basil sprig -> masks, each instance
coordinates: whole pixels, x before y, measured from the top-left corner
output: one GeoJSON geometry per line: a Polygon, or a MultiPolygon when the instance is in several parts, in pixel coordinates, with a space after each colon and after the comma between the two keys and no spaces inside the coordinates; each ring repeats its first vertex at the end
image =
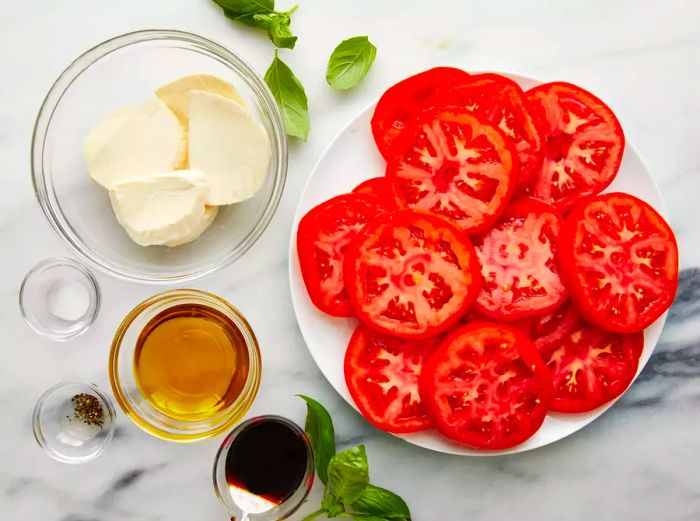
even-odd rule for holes
{"type": "Polygon", "coordinates": [[[367,74],[375,60],[377,49],[369,40],[367,36],[357,36],[343,41],[337,46],[330,56],[327,68],[326,77],[328,84],[335,89],[343,90],[352,88],[359,84],[367,74]]]}
{"type": "Polygon", "coordinates": [[[396,494],[386,489],[371,484],[365,446],[361,445],[336,453],[333,424],[329,413],[320,403],[306,396],[299,396],[307,403],[307,415],[305,429],[314,450],[317,475],[325,485],[321,508],[305,517],[302,521],[310,521],[322,515],[328,518],[352,518],[365,521],[411,521],[410,511],[404,500],[396,494]]]}
{"type": "Polygon", "coordinates": [[[298,38],[292,34],[290,27],[291,21],[291,15],[299,6],[293,6],[289,11],[275,11],[275,0],[213,0],[220,6],[227,17],[250,26],[265,29],[270,39],[276,47],[293,49],[298,38]]]}

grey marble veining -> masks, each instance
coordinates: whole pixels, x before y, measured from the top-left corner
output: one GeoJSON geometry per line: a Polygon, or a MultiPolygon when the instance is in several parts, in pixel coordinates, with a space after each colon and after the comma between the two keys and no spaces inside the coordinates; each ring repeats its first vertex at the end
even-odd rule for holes
{"type": "MultiPolygon", "coordinates": [[[[690,0],[641,0],[566,2],[555,0],[468,2],[454,0],[354,1],[301,0],[292,26],[300,38],[295,50],[282,55],[304,83],[310,100],[312,128],[308,143],[291,143],[289,178],[280,207],[268,230],[244,258],[226,270],[194,285],[227,297],[248,316],[263,345],[264,374],[261,390],[250,414],[281,413],[302,423],[305,410],[295,393],[310,394],[327,404],[334,417],[341,447],[366,442],[373,481],[403,494],[418,521],[556,520],[561,521],[697,521],[700,516],[700,215],[696,199],[700,189],[700,30],[700,3],[690,0]],[[506,457],[474,459],[445,456],[414,447],[372,428],[337,396],[311,361],[293,316],[287,285],[287,251],[292,212],[312,166],[332,137],[361,109],[399,78],[436,64],[451,64],[474,70],[507,70],[581,83],[610,103],[662,189],[681,248],[682,271],[678,297],[656,351],[638,381],[615,407],[583,431],[541,450],[506,457]],[[348,94],[329,90],[324,79],[326,58],[340,39],[366,33],[379,48],[376,63],[363,85],[348,94]]],[[[219,41],[246,57],[257,70],[264,71],[273,54],[266,36],[227,21],[207,0],[0,2],[0,152],[3,186],[0,192],[0,317],[3,334],[0,369],[0,520],[87,521],[206,521],[226,518],[214,496],[209,473],[220,438],[193,445],[174,445],[146,436],[120,413],[113,443],[97,461],[76,468],[48,460],[32,439],[30,413],[35,400],[47,387],[60,380],[92,381],[108,390],[106,359],[111,335],[126,311],[157,288],[129,285],[98,275],[105,303],[94,326],[82,338],[60,345],[36,337],[22,321],[17,305],[17,290],[24,273],[40,259],[67,252],[49,229],[33,197],[27,166],[33,119],[47,89],[66,64],[85,49],[111,36],[136,29],[163,27],[194,31],[219,41]]],[[[313,510],[321,492],[316,488],[304,512],[313,510]]]]}

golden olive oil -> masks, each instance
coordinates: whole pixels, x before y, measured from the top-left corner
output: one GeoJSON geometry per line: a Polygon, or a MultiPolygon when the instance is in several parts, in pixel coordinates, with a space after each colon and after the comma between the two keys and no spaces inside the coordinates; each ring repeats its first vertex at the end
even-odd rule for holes
{"type": "Polygon", "coordinates": [[[153,318],[142,331],[137,342],[134,361],[134,372],[137,383],[144,397],[156,408],[168,417],[189,420],[207,419],[234,402],[241,392],[247,379],[249,368],[248,352],[244,337],[234,323],[227,316],[212,308],[197,304],[181,304],[165,310],[153,318]]]}

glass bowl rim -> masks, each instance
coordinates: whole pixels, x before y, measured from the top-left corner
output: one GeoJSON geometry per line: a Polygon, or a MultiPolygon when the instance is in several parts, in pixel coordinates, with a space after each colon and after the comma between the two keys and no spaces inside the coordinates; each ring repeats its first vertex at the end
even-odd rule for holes
{"type": "Polygon", "coordinates": [[[95,459],[103,452],[113,437],[116,427],[116,413],[112,400],[94,384],[90,384],[74,381],[65,381],[55,384],[42,393],[42,394],[37,400],[32,413],[32,425],[34,437],[38,444],[44,451],[48,455],[54,459],[61,462],[71,464],[79,464],[86,463],[95,459]],[[67,457],[49,445],[45,437],[41,428],[39,419],[44,405],[49,396],[59,390],[73,386],[89,390],[95,393],[106,409],[103,413],[109,417],[109,421],[107,427],[107,432],[98,450],[92,455],[88,457],[67,457]]]}
{"type": "Polygon", "coordinates": [[[133,423],[147,433],[164,440],[182,443],[198,442],[214,437],[228,429],[248,411],[258,393],[261,381],[262,367],[262,358],[258,341],[250,324],[241,312],[226,300],[212,293],[192,288],[177,288],[160,292],[145,299],[135,306],[123,319],[115,332],[110,348],[108,365],[109,379],[116,402],[133,423]],[[123,390],[118,368],[118,359],[124,334],[138,316],[166,298],[173,296],[195,296],[221,305],[226,308],[242,323],[251,339],[246,344],[251,355],[249,372],[253,376],[249,387],[244,389],[231,406],[232,410],[238,411],[219,425],[194,433],[170,432],[139,413],[132,405],[131,401],[123,390]]]}
{"type": "Polygon", "coordinates": [[[70,250],[89,265],[117,279],[138,283],[167,285],[191,281],[211,274],[231,264],[247,252],[267,228],[279,205],[286,180],[288,165],[288,148],[282,117],[274,97],[262,78],[248,63],[219,43],[194,33],[167,29],[149,29],[125,33],[104,41],[90,48],[71,62],[52,84],[39,109],[32,132],[30,166],[33,187],[37,199],[44,215],[53,230],[70,250]],[[146,274],[116,266],[109,259],[108,255],[99,255],[86,245],[74,231],[53,197],[44,170],[44,155],[45,143],[53,116],[63,97],[74,82],[95,63],[114,52],[131,45],[158,40],[167,40],[187,43],[203,48],[245,80],[257,99],[264,107],[269,116],[272,133],[271,138],[274,156],[277,161],[273,188],[260,219],[242,237],[239,244],[215,262],[207,262],[183,272],[163,275],[146,274]]]}
{"type": "Polygon", "coordinates": [[[54,341],[62,342],[78,337],[87,331],[94,322],[99,312],[101,305],[101,293],[99,285],[94,275],[86,266],[71,258],[59,256],[45,259],[33,266],[25,275],[20,286],[18,299],[21,314],[24,320],[30,327],[34,331],[39,335],[54,341]],[[31,281],[32,277],[37,274],[40,269],[51,268],[58,266],[69,266],[79,272],[87,281],[90,286],[95,302],[94,309],[85,325],[79,330],[65,334],[56,334],[45,329],[37,322],[30,318],[29,314],[27,313],[24,299],[28,285],[31,281]]]}

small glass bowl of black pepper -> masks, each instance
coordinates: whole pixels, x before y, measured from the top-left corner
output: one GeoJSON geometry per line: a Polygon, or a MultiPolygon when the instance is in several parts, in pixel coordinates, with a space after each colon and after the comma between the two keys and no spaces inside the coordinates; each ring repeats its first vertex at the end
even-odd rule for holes
{"type": "Polygon", "coordinates": [[[51,387],[40,397],[35,406],[33,414],[33,428],[35,437],[38,443],[49,456],[63,463],[76,464],[85,463],[98,457],[113,437],[115,425],[115,411],[110,399],[94,385],[70,382],[64,382],[51,387]]]}
{"type": "Polygon", "coordinates": [[[279,521],[287,518],[303,504],[313,485],[315,468],[313,450],[304,430],[288,419],[273,415],[254,417],[240,424],[224,440],[216,456],[213,472],[214,487],[217,495],[227,509],[232,521],[279,521]]]}

